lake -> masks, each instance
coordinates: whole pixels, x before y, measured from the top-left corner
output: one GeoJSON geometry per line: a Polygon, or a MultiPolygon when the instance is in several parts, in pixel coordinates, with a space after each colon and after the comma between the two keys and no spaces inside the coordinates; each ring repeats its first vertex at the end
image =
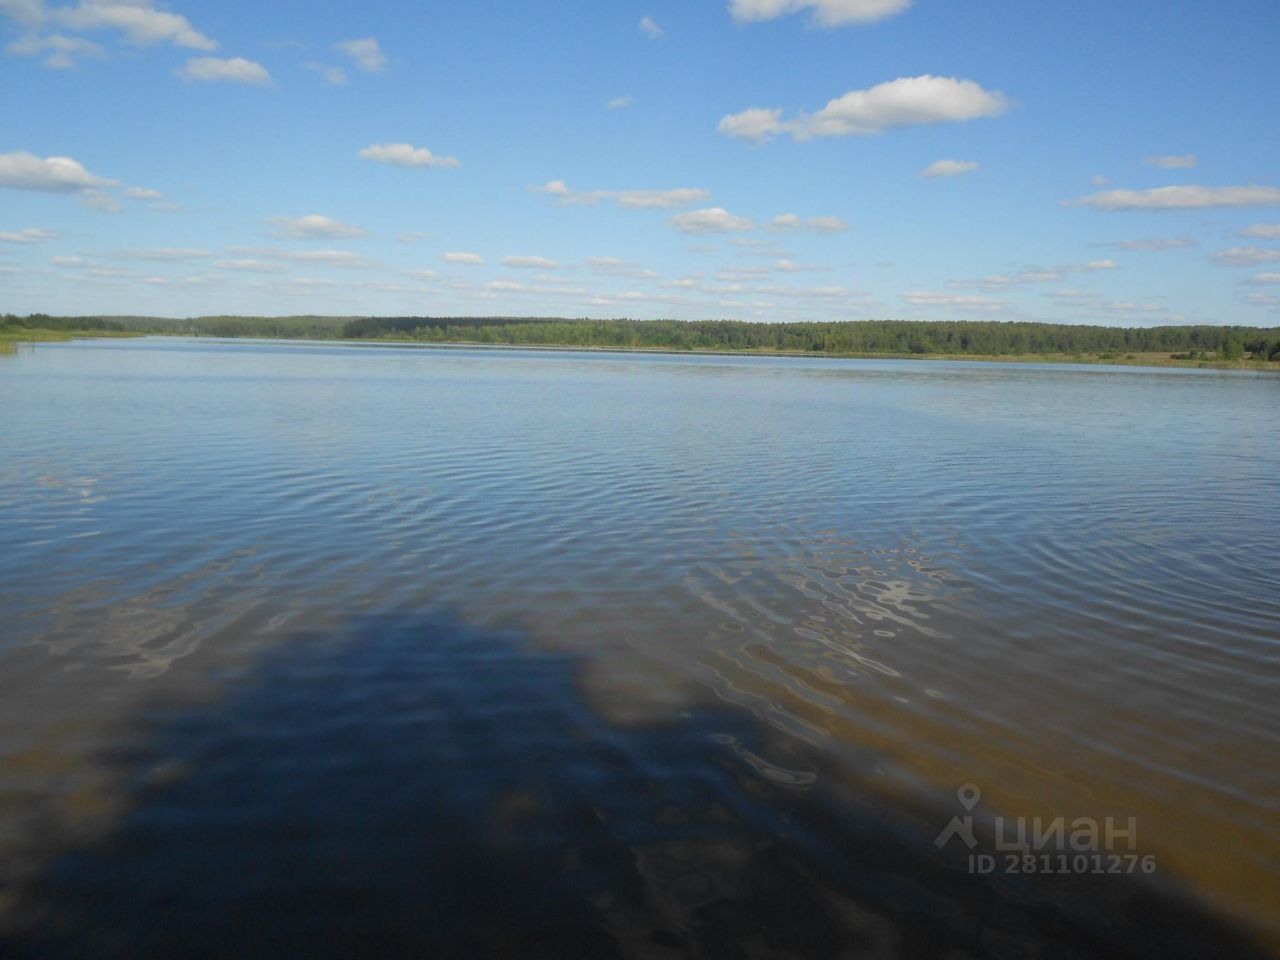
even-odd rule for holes
{"type": "Polygon", "coordinates": [[[1280,378],[1244,372],[1120,367],[666,355],[143,338],[33,345],[0,362],[0,954],[23,957],[456,957],[1269,956],[1280,938],[1280,378]]]}

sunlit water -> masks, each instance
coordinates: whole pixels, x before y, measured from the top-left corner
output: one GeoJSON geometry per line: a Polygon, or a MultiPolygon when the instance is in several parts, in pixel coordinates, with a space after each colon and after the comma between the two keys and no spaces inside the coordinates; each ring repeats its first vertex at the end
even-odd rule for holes
{"type": "Polygon", "coordinates": [[[0,359],[0,950],[34,956],[485,956],[610,957],[1264,955],[1280,941],[1280,378],[1222,371],[670,356],[154,339],[39,345],[0,359]],[[994,852],[995,817],[1131,819],[1155,873],[973,874],[962,841],[935,846],[968,783],[982,792],[972,814],[980,851],[994,852]]]}

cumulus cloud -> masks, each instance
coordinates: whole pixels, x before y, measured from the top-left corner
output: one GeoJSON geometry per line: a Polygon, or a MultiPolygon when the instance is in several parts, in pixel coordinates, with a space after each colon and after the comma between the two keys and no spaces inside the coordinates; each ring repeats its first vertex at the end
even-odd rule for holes
{"type": "Polygon", "coordinates": [[[476,253],[464,252],[447,252],[443,254],[442,259],[448,263],[472,265],[480,265],[484,263],[483,257],[476,253]]]}
{"type": "Polygon", "coordinates": [[[381,72],[388,64],[388,59],[381,49],[378,39],[371,37],[346,41],[336,44],[336,49],[350,57],[360,70],[371,73],[381,72]]]}
{"type": "Polygon", "coordinates": [[[826,216],[803,218],[793,213],[785,213],[774,217],[768,224],[768,229],[777,232],[810,231],[821,233],[831,233],[840,232],[848,229],[848,224],[836,216],[826,216]]]}
{"type": "Polygon", "coordinates": [[[124,192],[126,196],[132,199],[147,200],[157,200],[161,199],[163,195],[160,191],[152,189],[139,187],[128,187],[124,192]]]}
{"type": "Polygon", "coordinates": [[[1267,249],[1254,246],[1236,247],[1214,253],[1209,257],[1213,263],[1220,266],[1244,267],[1260,265],[1265,263],[1280,262],[1280,249],[1267,249]]]}
{"type": "Polygon", "coordinates": [[[375,261],[351,251],[332,249],[294,251],[276,248],[232,247],[227,251],[233,255],[281,261],[321,264],[327,266],[346,268],[370,268],[376,266],[375,261]]]}
{"type": "Polygon", "coordinates": [[[404,143],[374,144],[360,150],[358,155],[362,158],[379,162],[403,167],[418,168],[441,167],[456,167],[460,164],[456,157],[437,155],[425,147],[417,147],[404,143]]]}
{"type": "Polygon", "coordinates": [[[350,238],[363,236],[365,232],[362,228],[320,215],[313,214],[294,218],[280,216],[268,218],[266,222],[273,227],[273,235],[277,237],[299,239],[321,239],[350,238]]]}
{"type": "Polygon", "coordinates": [[[790,120],[784,120],[782,109],[753,108],[721,118],[718,129],[722,134],[761,143],[785,132],[798,141],[821,137],[869,135],[900,127],[964,121],[997,116],[1008,110],[1009,102],[1002,93],[986,90],[974,81],[927,75],[893,80],[864,90],[853,90],[829,102],[815,114],[801,114],[790,120]]]}
{"type": "Polygon", "coordinates": [[[272,82],[269,72],[259,63],[239,57],[229,58],[199,57],[189,60],[178,74],[185,82],[227,82],[251,85],[268,85],[272,82]]]}
{"type": "Polygon", "coordinates": [[[534,192],[541,193],[554,197],[557,205],[566,206],[580,205],[593,206],[603,200],[613,200],[621,207],[627,209],[671,209],[710,198],[710,191],[699,188],[679,188],[664,190],[643,189],[621,190],[591,190],[587,191],[572,189],[562,180],[555,180],[538,187],[531,188],[534,192]]]}
{"type": "Polygon", "coordinates": [[[1239,231],[1239,235],[1243,237],[1259,238],[1264,239],[1280,239],[1280,224],[1255,224],[1239,231]]]}
{"type": "Polygon", "coordinates": [[[1105,211],[1200,209],[1219,207],[1239,207],[1280,205],[1280,188],[1264,186],[1238,186],[1216,187],[1183,185],[1141,190],[1122,189],[1106,191],[1062,202],[1066,206],[1086,206],[1105,211]]]}
{"type": "Polygon", "coordinates": [[[502,264],[509,267],[526,268],[558,269],[561,265],[553,260],[538,256],[507,256],[502,258],[502,264]]]}
{"type": "Polygon", "coordinates": [[[105,49],[100,45],[79,37],[71,37],[56,33],[45,36],[30,35],[10,43],[6,48],[9,53],[20,56],[44,56],[45,65],[54,69],[70,69],[76,66],[80,59],[99,58],[105,55],[105,49]]]}
{"type": "Polygon", "coordinates": [[[55,193],[83,193],[102,187],[115,186],[117,181],[104,178],[90,173],[80,162],[68,157],[55,156],[43,158],[24,152],[0,154],[0,187],[55,193]]]}
{"type": "Polygon", "coordinates": [[[140,45],[167,43],[192,49],[212,50],[217,47],[216,42],[195,29],[185,17],[159,9],[149,0],[84,0],[71,6],[47,7],[39,0],[8,0],[0,5],[0,13],[5,13],[31,28],[63,27],[74,31],[119,30],[129,42],[140,45]]]}
{"type": "Polygon", "coordinates": [[[19,231],[0,231],[0,242],[19,244],[34,244],[57,239],[60,235],[57,231],[43,228],[27,228],[19,231]]]}
{"type": "Polygon", "coordinates": [[[913,0],[730,0],[730,11],[734,19],[740,22],[764,21],[804,11],[810,11],[810,22],[816,26],[827,28],[876,22],[901,13],[912,7],[913,0]]]}
{"type": "Polygon", "coordinates": [[[1117,264],[1114,260],[1107,259],[1103,260],[1093,261],[1083,264],[1082,269],[1087,272],[1119,269],[1117,264]]]}
{"type": "Polygon", "coordinates": [[[920,173],[920,177],[927,179],[958,176],[970,173],[979,169],[979,163],[971,161],[960,161],[946,159],[933,162],[920,173]]]}
{"type": "Polygon", "coordinates": [[[682,232],[690,234],[707,234],[737,232],[745,232],[754,229],[755,224],[752,220],[734,215],[719,206],[679,214],[671,218],[670,225],[682,232]]]}
{"type": "Polygon", "coordinates": [[[1165,155],[1149,156],[1143,159],[1144,164],[1164,169],[1186,169],[1196,167],[1198,163],[1197,156],[1190,154],[1185,155],[1165,155]]]}
{"type": "Polygon", "coordinates": [[[1280,272],[1263,272],[1253,276],[1247,282],[1251,284],[1280,284],[1280,272]]]}
{"type": "Polygon", "coordinates": [[[662,38],[666,33],[651,15],[645,15],[639,22],[639,27],[642,32],[646,34],[649,38],[654,40],[662,38]]]}

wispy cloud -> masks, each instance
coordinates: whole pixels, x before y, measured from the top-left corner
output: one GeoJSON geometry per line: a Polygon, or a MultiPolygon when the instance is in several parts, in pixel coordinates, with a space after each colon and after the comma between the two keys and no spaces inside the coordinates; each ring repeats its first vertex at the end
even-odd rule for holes
{"type": "Polygon", "coordinates": [[[776,216],[769,222],[768,229],[775,232],[786,232],[807,231],[819,233],[835,233],[844,231],[848,229],[848,224],[836,216],[824,216],[805,218],[793,213],[784,213],[776,216]]]}
{"type": "Polygon", "coordinates": [[[300,239],[324,239],[351,238],[363,236],[365,232],[363,228],[316,214],[292,218],[281,216],[268,218],[266,222],[273,228],[272,235],[283,238],[300,239]]]}
{"type": "Polygon", "coordinates": [[[805,11],[810,12],[812,25],[828,28],[876,22],[909,10],[914,0],[730,0],[730,11],[734,19],[740,22],[764,21],[805,11]]]}
{"type": "Polygon", "coordinates": [[[959,176],[974,172],[979,169],[979,163],[971,161],[939,160],[926,167],[920,174],[920,178],[929,179],[959,176]]]}
{"type": "Polygon", "coordinates": [[[675,229],[688,234],[708,234],[738,232],[745,232],[754,229],[755,223],[750,219],[734,215],[719,206],[680,214],[671,218],[669,222],[675,229]]]}
{"type": "Polygon", "coordinates": [[[367,37],[345,41],[336,44],[335,48],[352,59],[357,68],[365,72],[378,73],[385,69],[389,61],[388,57],[384,54],[377,39],[373,37],[367,37]]]}
{"type": "Polygon", "coordinates": [[[230,58],[198,57],[188,61],[178,74],[185,82],[226,82],[260,86],[270,85],[273,80],[265,67],[258,63],[241,57],[230,58]]]}
{"type": "Polygon", "coordinates": [[[670,209],[707,199],[710,195],[709,191],[699,188],[677,188],[664,190],[644,189],[618,190],[578,190],[570,188],[564,180],[556,180],[531,189],[535,192],[552,196],[560,206],[593,206],[604,200],[613,200],[624,209],[670,209]]]}
{"type": "Polygon", "coordinates": [[[25,245],[45,242],[57,239],[61,235],[56,231],[44,228],[26,228],[18,231],[0,231],[0,242],[25,245]]]}
{"type": "Polygon", "coordinates": [[[644,15],[639,22],[639,27],[642,32],[651,39],[656,40],[662,38],[665,34],[664,30],[651,15],[644,15]]]}
{"type": "Polygon", "coordinates": [[[481,265],[485,262],[483,257],[479,254],[468,252],[447,252],[442,255],[442,259],[448,263],[470,265],[481,265]]]}
{"type": "Polygon", "coordinates": [[[1185,155],[1165,155],[1149,156],[1143,159],[1144,164],[1164,169],[1184,169],[1195,168],[1198,164],[1197,156],[1191,154],[1185,155]]]}
{"type": "Polygon", "coordinates": [[[1193,247],[1197,244],[1193,239],[1186,237],[1176,237],[1172,238],[1149,238],[1127,241],[1115,241],[1101,244],[1101,246],[1130,251],[1162,251],[1193,247]]]}
{"type": "Polygon", "coordinates": [[[502,258],[502,264],[509,267],[524,268],[557,269],[561,266],[554,260],[539,256],[526,256],[507,256],[502,258]]]}
{"type": "Polygon", "coordinates": [[[1106,191],[1062,202],[1064,206],[1085,206],[1107,211],[1202,209],[1218,207],[1240,207],[1280,205],[1280,188],[1265,186],[1232,186],[1218,187],[1183,185],[1142,190],[1122,189],[1106,191]]]}
{"type": "Polygon", "coordinates": [[[1232,248],[1210,254],[1210,261],[1216,265],[1234,267],[1244,267],[1255,266],[1267,263],[1280,262],[1280,249],[1269,249],[1252,246],[1232,248]]]}

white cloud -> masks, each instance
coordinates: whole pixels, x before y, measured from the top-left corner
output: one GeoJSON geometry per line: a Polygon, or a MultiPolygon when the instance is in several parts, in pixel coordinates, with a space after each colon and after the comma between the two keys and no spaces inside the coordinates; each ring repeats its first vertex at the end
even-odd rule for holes
{"type": "Polygon", "coordinates": [[[367,268],[375,265],[373,261],[365,257],[349,251],[327,249],[280,253],[279,256],[285,259],[307,263],[319,263],[330,266],[348,268],[367,268]]]}
{"type": "Polygon", "coordinates": [[[634,101],[631,96],[618,96],[608,101],[607,105],[609,109],[614,110],[622,109],[631,105],[634,101]]]}
{"type": "Polygon", "coordinates": [[[677,188],[668,190],[624,190],[612,194],[616,199],[620,207],[631,209],[669,209],[706,199],[710,196],[710,191],[698,188],[677,188]]]}
{"type": "Polygon", "coordinates": [[[1268,249],[1252,246],[1231,248],[1227,250],[1213,253],[1209,258],[1214,264],[1222,266],[1252,266],[1275,262],[1280,262],[1280,249],[1268,249]]]}
{"type": "Polygon", "coordinates": [[[572,189],[562,180],[556,180],[539,187],[530,188],[535,192],[555,197],[557,205],[566,206],[578,205],[593,206],[603,200],[612,199],[621,207],[627,209],[670,209],[710,198],[710,192],[700,188],[679,188],[664,190],[641,189],[623,190],[601,190],[583,191],[572,189]]]}
{"type": "Polygon", "coordinates": [[[139,187],[128,187],[124,192],[126,196],[132,199],[149,200],[157,200],[161,199],[163,195],[160,191],[152,189],[139,187]]]}
{"type": "Polygon", "coordinates": [[[58,232],[43,228],[28,228],[14,232],[0,230],[0,242],[19,244],[33,244],[57,239],[60,235],[58,232]]]}
{"type": "Polygon", "coordinates": [[[439,275],[436,271],[425,268],[413,269],[404,271],[405,275],[413,279],[425,281],[433,281],[438,279],[439,275]]]}
{"type": "Polygon", "coordinates": [[[47,54],[44,61],[45,65],[54,69],[70,69],[77,65],[78,59],[99,58],[105,55],[105,49],[97,44],[79,37],[70,37],[55,33],[43,37],[31,35],[10,43],[6,49],[9,53],[20,56],[38,56],[47,54]]]}
{"type": "Polygon", "coordinates": [[[777,232],[785,232],[805,230],[823,233],[831,233],[840,232],[848,229],[848,224],[836,216],[826,216],[803,218],[793,213],[785,213],[774,217],[768,225],[768,229],[777,232]]]}
{"type": "Polygon", "coordinates": [[[1104,260],[1092,261],[1083,265],[1082,269],[1087,272],[1119,269],[1117,264],[1114,260],[1106,259],[1104,260]]]}
{"type": "Polygon", "coordinates": [[[797,140],[827,137],[877,134],[893,128],[949,122],[958,122],[1001,115],[1010,104],[1002,93],[985,90],[974,81],[924,75],[893,80],[864,90],[851,91],[833,100],[815,114],[801,114],[792,120],[783,121],[781,109],[753,108],[722,118],[717,129],[723,134],[757,142],[761,142],[781,133],[788,133],[797,140]]]}
{"type": "Polygon", "coordinates": [[[102,190],[90,190],[82,192],[81,199],[82,205],[102,212],[113,213],[118,212],[123,209],[123,205],[114,195],[102,190]]]}
{"type": "Polygon", "coordinates": [[[1192,247],[1196,245],[1195,241],[1186,237],[1177,237],[1173,238],[1151,238],[1128,241],[1116,241],[1102,245],[1130,251],[1161,251],[1192,247]]]}
{"type": "Polygon", "coordinates": [[[826,28],[874,22],[902,13],[911,7],[913,0],[730,0],[730,11],[735,21],[744,22],[769,20],[807,10],[811,12],[811,21],[814,25],[826,28]]]}
{"type": "Polygon", "coordinates": [[[1111,190],[1063,202],[1064,206],[1087,206],[1107,211],[1198,209],[1217,207],[1238,207],[1280,205],[1280,188],[1261,186],[1208,187],[1204,186],[1184,185],[1142,190],[1111,190]]]}
{"type": "Polygon", "coordinates": [[[993,311],[1003,309],[1007,302],[995,298],[967,295],[959,295],[922,291],[914,291],[902,295],[902,299],[911,305],[941,307],[978,311],[993,311]]]}
{"type": "Polygon", "coordinates": [[[1280,284],[1280,272],[1264,272],[1253,276],[1247,282],[1251,284],[1280,284]]]}
{"type": "Polygon", "coordinates": [[[639,22],[639,27],[649,38],[654,40],[662,38],[666,33],[651,15],[645,15],[639,22]]]}
{"type": "Polygon", "coordinates": [[[246,259],[235,259],[218,261],[212,265],[217,269],[240,272],[261,273],[276,273],[283,272],[286,268],[281,264],[248,258],[246,259]]]}
{"type": "Polygon", "coordinates": [[[320,74],[330,85],[345,85],[350,81],[344,68],[313,61],[305,63],[306,68],[320,74]]]}
{"type": "Polygon", "coordinates": [[[979,163],[971,161],[939,160],[931,164],[920,173],[920,177],[926,179],[957,176],[970,173],[979,169],[979,163]]]}
{"type": "Polygon", "coordinates": [[[155,8],[150,0],[83,0],[75,6],[45,9],[44,22],[56,23],[75,30],[117,29],[121,31],[130,42],[140,45],[167,42],[177,46],[202,50],[216,50],[217,43],[195,29],[185,17],[155,8]]]}
{"type": "Polygon", "coordinates": [[[240,57],[230,58],[200,57],[189,60],[178,74],[186,82],[228,82],[252,85],[268,85],[272,82],[270,74],[261,64],[240,57]]]}
{"type": "Polygon", "coordinates": [[[692,234],[706,234],[749,231],[754,229],[755,223],[749,219],[737,216],[720,207],[714,207],[679,214],[671,218],[669,224],[682,232],[692,234]]]}
{"type": "Polygon", "coordinates": [[[1101,187],[1109,185],[1109,178],[1104,175],[1096,175],[1091,178],[1091,184],[1096,187],[1101,187]]]}
{"type": "Polygon", "coordinates": [[[763,143],[784,130],[786,126],[782,120],[782,108],[750,108],[738,113],[725,116],[720,120],[717,129],[721,134],[758,143],[763,143]]]}
{"type": "Polygon", "coordinates": [[[425,147],[417,147],[404,143],[374,144],[359,151],[359,157],[366,159],[398,166],[418,168],[437,167],[456,167],[460,164],[456,157],[437,155],[425,147]]]}
{"type": "Polygon", "coordinates": [[[389,61],[381,49],[378,40],[372,37],[346,41],[336,44],[336,49],[345,54],[352,59],[358,68],[366,72],[375,73],[380,72],[385,68],[389,61]]]}
{"type": "Polygon", "coordinates": [[[362,228],[323,216],[314,214],[293,218],[280,216],[268,218],[266,222],[273,227],[273,235],[278,237],[300,239],[321,239],[350,238],[363,236],[365,232],[362,228]]]}
{"type": "Polygon", "coordinates": [[[117,181],[97,176],[91,173],[80,163],[72,158],[55,156],[43,158],[24,152],[0,154],[0,187],[56,193],[84,193],[98,188],[117,185],[117,181]]]}
{"type": "Polygon", "coordinates": [[[212,257],[214,255],[206,250],[195,248],[153,248],[151,249],[129,249],[116,252],[111,256],[122,259],[162,262],[178,262],[212,257]]]}
{"type": "Polygon", "coordinates": [[[1266,239],[1280,239],[1280,224],[1255,224],[1239,231],[1239,236],[1266,239]]]}
{"type": "Polygon", "coordinates": [[[1145,157],[1142,163],[1164,169],[1184,169],[1197,167],[1198,162],[1197,157],[1191,154],[1186,155],[1171,155],[1151,156],[1145,157]]]}
{"type": "Polygon", "coordinates": [[[503,265],[510,267],[525,268],[558,269],[561,265],[553,260],[538,256],[507,256],[502,258],[503,265]]]}
{"type": "Polygon", "coordinates": [[[480,265],[484,263],[483,257],[477,254],[468,252],[447,252],[443,254],[442,259],[448,263],[474,265],[480,265]]]}

